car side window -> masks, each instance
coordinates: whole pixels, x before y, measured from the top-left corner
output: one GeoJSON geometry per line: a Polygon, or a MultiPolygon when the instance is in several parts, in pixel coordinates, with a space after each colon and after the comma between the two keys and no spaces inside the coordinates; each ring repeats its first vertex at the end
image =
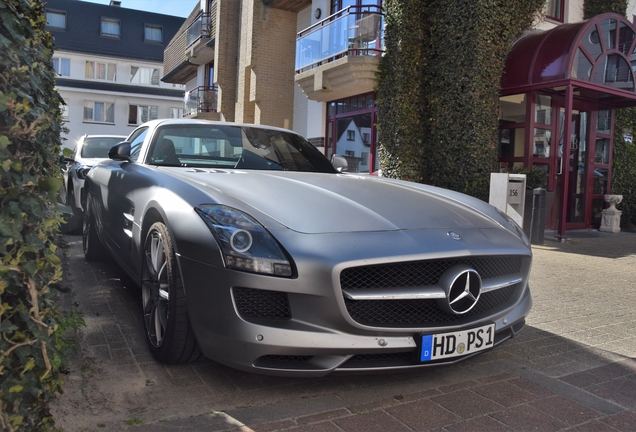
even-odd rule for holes
{"type": "Polygon", "coordinates": [[[131,154],[130,156],[132,160],[136,162],[138,161],[143,142],[148,131],[148,128],[140,128],[132,133],[129,139],[131,146],[131,154]]]}

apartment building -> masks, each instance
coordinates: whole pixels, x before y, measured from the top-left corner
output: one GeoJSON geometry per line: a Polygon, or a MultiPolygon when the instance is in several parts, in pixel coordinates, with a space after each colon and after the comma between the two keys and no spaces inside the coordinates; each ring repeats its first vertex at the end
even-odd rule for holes
{"type": "Polygon", "coordinates": [[[182,117],[184,86],[179,84],[165,84],[160,79],[163,74],[163,52],[169,42],[185,20],[183,18],[122,8],[121,1],[111,1],[109,6],[77,0],[46,0],[47,28],[54,37],[57,48],[53,57],[53,64],[57,74],[56,87],[66,104],[62,110],[67,130],[64,146],[72,148],[79,137],[85,134],[127,135],[136,126],[148,120],[159,118],[182,117]]]}
{"type": "MultiPolygon", "coordinates": [[[[380,0],[201,0],[165,50],[163,82],[186,85],[187,101],[184,116],[272,125],[293,129],[307,138],[327,155],[340,154],[347,157],[352,172],[373,172],[378,170],[375,91],[375,74],[384,49],[384,23],[380,0]]],[[[620,15],[606,14],[583,22],[583,0],[546,0],[545,15],[538,19],[534,29],[514,43],[502,79],[499,151],[501,170],[534,166],[547,172],[548,178],[545,187],[556,195],[547,226],[561,230],[598,226],[604,205],[603,196],[611,190],[611,159],[613,144],[613,117],[615,108],[636,105],[632,64],[636,64],[636,26],[620,15]]],[[[636,11],[636,2],[631,0],[628,9],[630,18],[636,11]]]]}

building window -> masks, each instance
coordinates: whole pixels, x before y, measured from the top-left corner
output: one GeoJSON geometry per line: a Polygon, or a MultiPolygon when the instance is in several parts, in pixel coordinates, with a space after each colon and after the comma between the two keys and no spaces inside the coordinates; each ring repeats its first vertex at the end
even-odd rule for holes
{"type": "Polygon", "coordinates": [[[53,67],[55,71],[58,75],[63,76],[70,77],[70,59],[68,58],[55,58],[54,56],[53,61],[53,67]]]}
{"type": "Polygon", "coordinates": [[[88,101],[84,101],[84,122],[114,123],[114,104],[109,102],[88,101]]]}
{"type": "Polygon", "coordinates": [[[85,69],[85,78],[90,79],[96,79],[112,81],[116,81],[116,64],[87,61],[85,69]]]}
{"type": "Polygon", "coordinates": [[[159,85],[160,69],[156,68],[131,66],[131,83],[136,84],[155,85],[159,85]]]}
{"type": "Polygon", "coordinates": [[[546,0],[546,16],[551,19],[561,22],[563,22],[564,16],[563,17],[564,5],[564,0],[546,0]]]}
{"type": "Polygon", "coordinates": [[[47,10],[46,12],[47,26],[51,28],[60,29],[66,29],[66,11],[53,11],[47,10]]]}
{"type": "Polygon", "coordinates": [[[120,38],[120,21],[116,19],[101,18],[101,35],[104,36],[120,38]]]}
{"type": "Polygon", "coordinates": [[[146,24],[144,28],[144,41],[149,42],[154,42],[161,43],[163,42],[162,33],[162,26],[152,25],[146,24]]]}
{"type": "Polygon", "coordinates": [[[141,124],[151,120],[154,120],[158,118],[158,106],[150,106],[134,105],[130,105],[129,110],[129,118],[128,123],[132,125],[141,124]]]}
{"type": "Polygon", "coordinates": [[[183,108],[170,108],[170,118],[182,118],[183,116],[183,108]]]}
{"type": "Polygon", "coordinates": [[[353,130],[347,130],[347,140],[350,141],[354,141],[355,139],[355,131],[353,130]]]}
{"type": "Polygon", "coordinates": [[[331,0],[331,5],[330,9],[332,14],[337,12],[350,6],[370,6],[374,5],[381,6],[382,4],[382,0],[331,0]]]}

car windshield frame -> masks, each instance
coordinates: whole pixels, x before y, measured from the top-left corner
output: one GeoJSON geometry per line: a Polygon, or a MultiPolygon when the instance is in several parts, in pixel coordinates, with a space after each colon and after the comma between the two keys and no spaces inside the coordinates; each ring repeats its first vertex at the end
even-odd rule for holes
{"type": "Polygon", "coordinates": [[[295,133],[282,130],[240,125],[168,124],[157,128],[145,158],[145,164],[156,166],[173,166],[193,168],[292,171],[306,172],[337,173],[337,171],[325,156],[314,146],[301,136],[295,133]]]}

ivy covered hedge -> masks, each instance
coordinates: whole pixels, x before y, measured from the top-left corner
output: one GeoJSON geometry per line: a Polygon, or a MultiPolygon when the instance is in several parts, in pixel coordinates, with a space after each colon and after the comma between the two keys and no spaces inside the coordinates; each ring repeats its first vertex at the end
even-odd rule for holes
{"type": "Polygon", "coordinates": [[[378,76],[378,102],[379,156],[383,175],[422,182],[463,192],[484,199],[488,196],[489,174],[497,169],[498,94],[506,57],[513,41],[529,28],[545,4],[545,0],[518,0],[511,2],[504,0],[393,0],[385,3],[386,25],[385,38],[386,54],[381,61],[378,76]]]}
{"type": "Polygon", "coordinates": [[[3,0],[0,4],[0,300],[0,430],[47,430],[54,424],[48,410],[48,401],[60,389],[61,381],[58,376],[65,340],[60,336],[65,326],[78,324],[73,319],[59,314],[53,302],[52,284],[61,279],[61,264],[54,241],[59,222],[52,203],[61,183],[55,160],[60,148],[60,98],[55,89],[51,58],[54,46],[50,34],[46,31],[43,5],[40,0],[3,0]]]}
{"type": "Polygon", "coordinates": [[[623,195],[623,201],[618,207],[623,213],[621,217],[621,228],[636,231],[636,141],[634,141],[634,134],[636,134],[636,108],[628,108],[626,109],[616,110],[613,162],[612,169],[612,188],[611,193],[616,194],[623,195]],[[624,139],[625,134],[632,136],[632,141],[629,142],[624,139]]]}
{"type": "Polygon", "coordinates": [[[583,7],[584,15],[584,19],[588,19],[600,14],[609,12],[613,12],[625,16],[628,2],[628,0],[585,0],[583,7]]]}

